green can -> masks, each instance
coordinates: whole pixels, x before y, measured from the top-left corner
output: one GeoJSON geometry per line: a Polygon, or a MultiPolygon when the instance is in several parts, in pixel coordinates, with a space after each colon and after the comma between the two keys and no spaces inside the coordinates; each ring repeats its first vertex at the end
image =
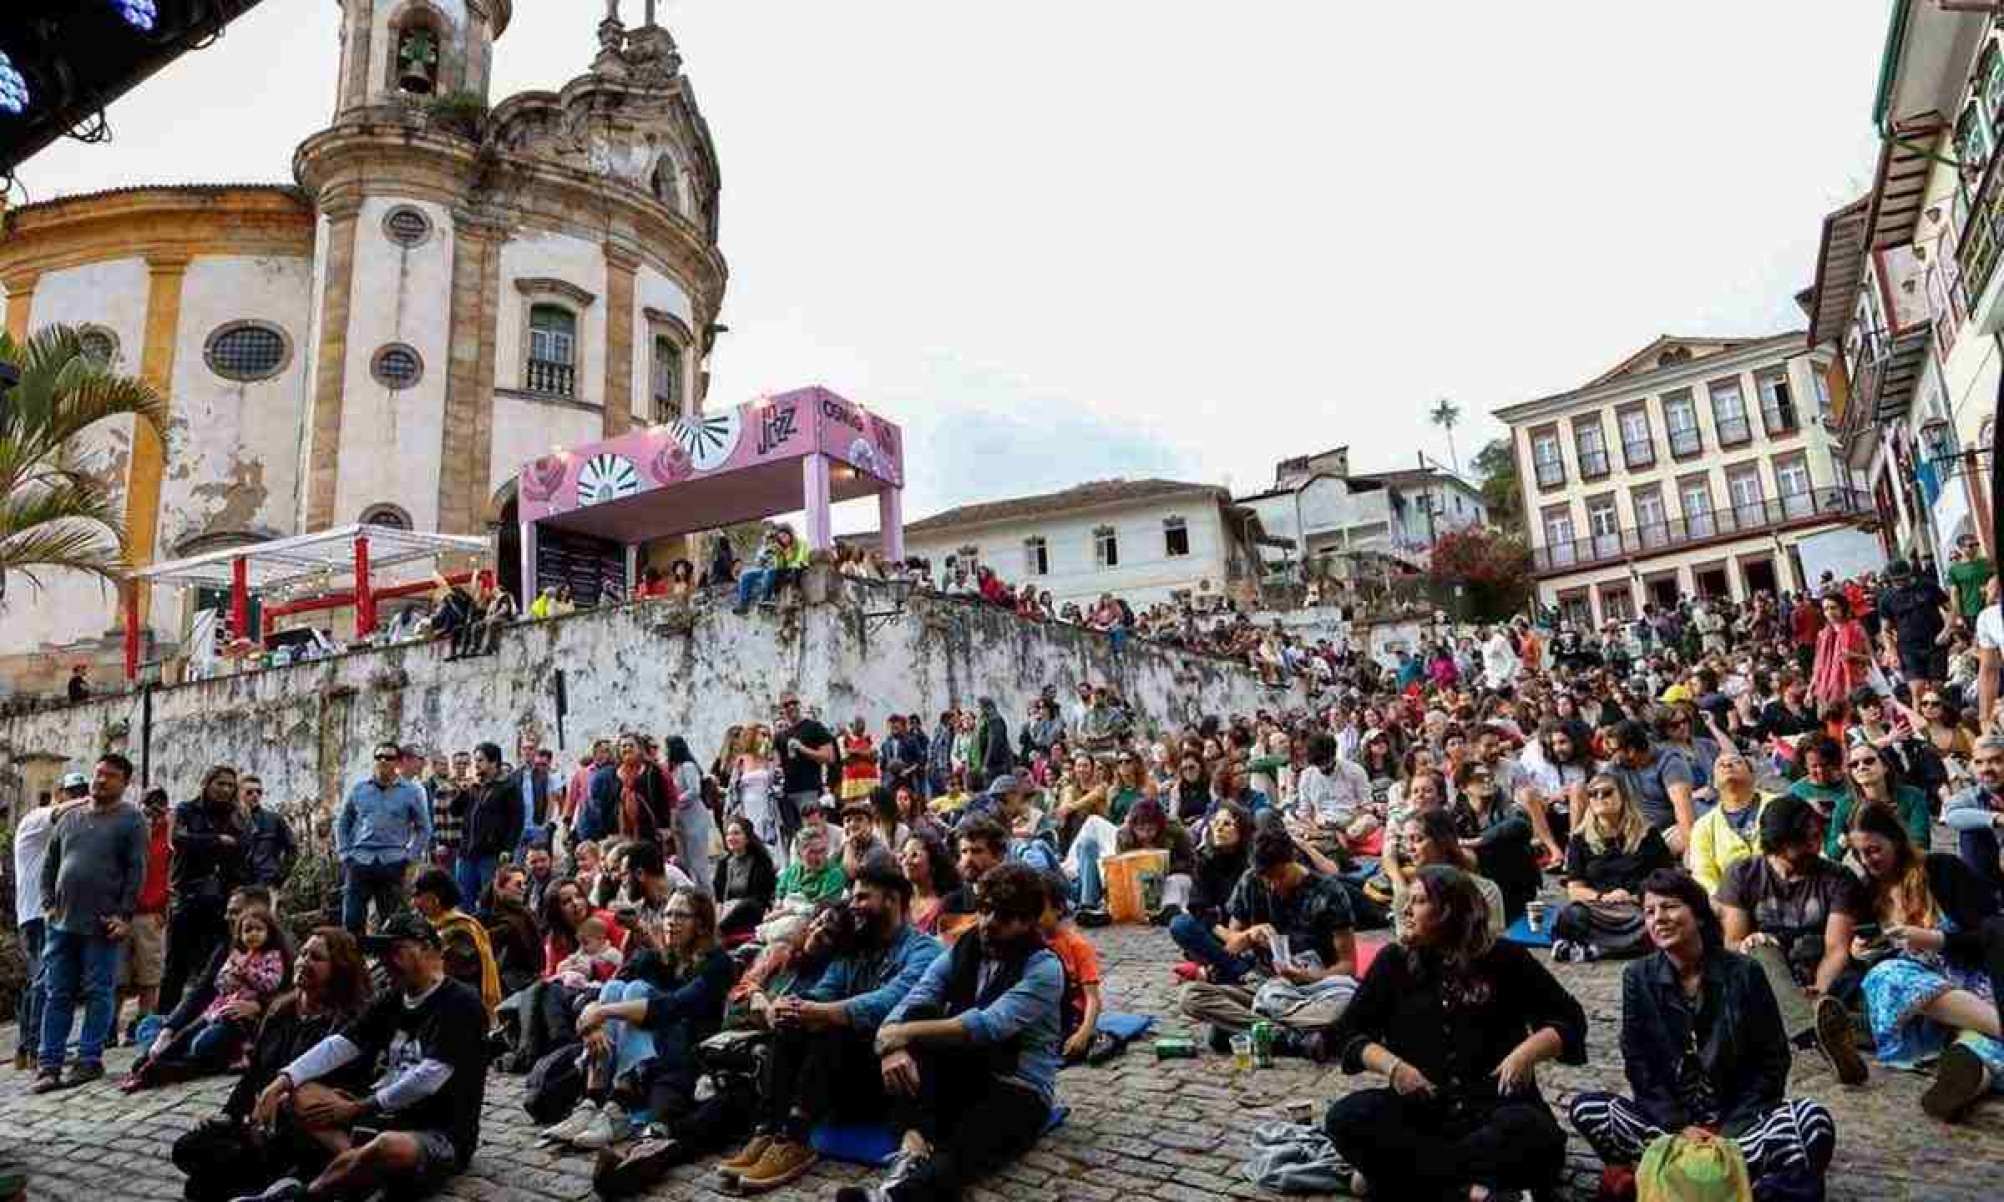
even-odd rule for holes
{"type": "Polygon", "coordinates": [[[1194,1042],[1188,1039],[1176,1038],[1161,1038],[1154,1042],[1153,1047],[1158,1060],[1179,1059],[1193,1059],[1197,1057],[1197,1048],[1194,1042]]]}
{"type": "Polygon", "coordinates": [[[1274,1048],[1277,1033],[1273,1023],[1261,1019],[1252,1026],[1251,1031],[1254,1067],[1259,1068],[1271,1068],[1274,1064],[1274,1048]]]}

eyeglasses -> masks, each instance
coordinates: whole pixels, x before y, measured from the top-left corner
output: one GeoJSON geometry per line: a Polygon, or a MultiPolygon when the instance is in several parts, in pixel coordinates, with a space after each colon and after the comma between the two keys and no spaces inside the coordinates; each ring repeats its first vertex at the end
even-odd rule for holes
{"type": "Polygon", "coordinates": [[[1875,758],[1859,758],[1861,759],[1852,760],[1849,765],[1852,770],[1881,766],[1881,762],[1875,758]]]}
{"type": "Polygon", "coordinates": [[[1923,708],[1930,707],[1937,707],[1942,704],[1941,699],[1937,697],[1927,697],[1922,699],[1921,705],[1923,708]]]}
{"type": "Polygon", "coordinates": [[[1610,787],[1603,786],[1587,790],[1587,796],[1591,798],[1604,798],[1617,797],[1619,794],[1618,790],[1610,787]]]}

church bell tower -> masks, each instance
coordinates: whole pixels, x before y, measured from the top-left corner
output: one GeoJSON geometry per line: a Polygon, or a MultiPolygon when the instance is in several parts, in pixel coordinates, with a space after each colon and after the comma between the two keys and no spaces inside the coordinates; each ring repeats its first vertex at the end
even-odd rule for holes
{"type": "Polygon", "coordinates": [[[511,21],[513,0],[340,0],[343,12],[336,112],[337,121],[373,106],[397,102],[414,103],[451,96],[475,96],[484,104],[488,99],[493,45],[511,21]]]}

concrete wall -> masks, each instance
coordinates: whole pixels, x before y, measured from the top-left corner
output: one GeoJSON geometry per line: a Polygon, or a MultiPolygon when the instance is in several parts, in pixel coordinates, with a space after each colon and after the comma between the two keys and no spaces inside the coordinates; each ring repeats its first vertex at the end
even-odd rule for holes
{"type": "MultiPolygon", "coordinates": [[[[489,738],[512,750],[525,728],[556,746],[555,680],[563,669],[570,707],[562,746],[567,753],[587,747],[592,736],[628,729],[685,736],[703,763],[715,754],[728,725],[771,718],[780,691],[793,688],[830,723],[863,715],[876,731],[892,710],[935,716],[949,705],[992,695],[1015,728],[1030,699],[1048,685],[1069,696],[1080,679],[1115,682],[1149,724],[1172,725],[1206,712],[1226,714],[1305,705],[1302,695],[1264,688],[1242,665],[1135,643],[1116,659],[1106,638],[1075,629],[1023,622],[991,609],[939,599],[914,597],[905,616],[865,633],[859,613],[885,603],[872,597],[739,618],[725,608],[629,607],[513,627],[495,657],[448,663],[430,646],[357,653],[331,660],[154,691],[149,745],[150,777],[178,799],[192,795],[206,766],[222,761],[259,774],[280,804],[327,798],[368,771],[372,746],[385,738],[459,750],[489,738]]],[[[0,780],[42,779],[61,770],[54,756],[81,767],[108,745],[139,759],[144,721],[136,694],[0,721],[0,780]]]]}

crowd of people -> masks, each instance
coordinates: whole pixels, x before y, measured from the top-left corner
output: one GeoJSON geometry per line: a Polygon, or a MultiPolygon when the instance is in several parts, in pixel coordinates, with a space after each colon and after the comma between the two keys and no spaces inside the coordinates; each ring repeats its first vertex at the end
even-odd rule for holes
{"type": "Polygon", "coordinates": [[[437,1184],[475,1153],[488,1072],[526,1074],[524,1101],[548,1145],[592,1154],[600,1192],[627,1195],[702,1157],[733,1192],[762,1193],[810,1171],[821,1124],[880,1124],[893,1139],[882,1176],[840,1198],[945,1199],[1027,1151],[1054,1120],[1065,1066],[1120,1056],[1123,1036],[1102,1024],[1105,982],[1089,929],[1113,921],[1113,897],[1147,864],[1142,915],[1182,952],[1180,1009],[1220,1055],[1271,1032],[1270,1049],[1378,1079],[1332,1100],[1320,1126],[1356,1190],[1391,1198],[1487,1198],[1549,1187],[1563,1168],[1567,1121],[1604,1161],[1603,1194],[1627,1197],[1638,1161],[1661,1138],[1731,1152],[1761,1190],[1818,1197],[1839,1133],[1823,1101],[1789,1091],[1791,1057],[1813,1048],[1845,1088],[1868,1087],[1874,1068],[1932,1073],[1922,1109],[1954,1122],[2003,1085],[2003,739],[1992,722],[2004,622],[1988,578],[1952,596],[1897,562],[1882,581],[1829,582],[1820,595],[1680,605],[1595,634],[1528,620],[1436,635],[1381,662],[1343,650],[1313,708],[1151,719],[1104,681],[1045,691],[1014,716],[988,698],[932,716],[819,713],[789,693],[768,719],[731,727],[707,764],[677,735],[607,734],[573,763],[529,733],[455,752],[385,742],[331,817],[339,899],[307,930],[275,918],[300,848],[252,776],[219,765],[177,806],[156,790],[130,805],[131,764],[110,753],[16,831],[17,906],[34,969],[17,1060],[43,1092],[98,1079],[126,995],[136,998],[134,1092],[205,1074],[240,1074],[224,1109],[176,1145],[192,1198],[318,1198],[437,1184]],[[1567,974],[1624,959],[1619,1047],[1593,1049],[1567,974]],[[1619,1062],[1628,1089],[1574,1095],[1561,1117],[1539,1091],[1539,1065],[1619,1062]]]}

